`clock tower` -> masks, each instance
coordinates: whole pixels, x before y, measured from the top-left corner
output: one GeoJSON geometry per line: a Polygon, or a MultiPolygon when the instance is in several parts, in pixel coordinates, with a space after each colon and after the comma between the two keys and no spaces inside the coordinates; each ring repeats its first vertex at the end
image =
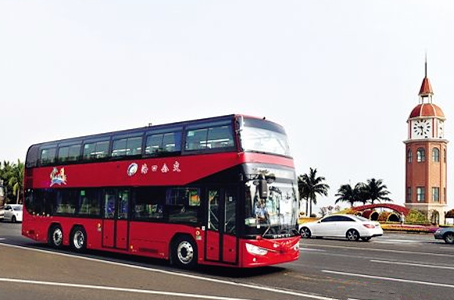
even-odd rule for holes
{"type": "Polygon", "coordinates": [[[425,75],[419,93],[419,104],[413,108],[407,121],[408,125],[408,138],[405,142],[406,153],[405,206],[410,209],[415,209],[422,212],[427,216],[429,221],[435,224],[441,224],[445,222],[444,215],[447,204],[447,146],[448,142],[444,137],[444,128],[445,116],[441,108],[433,103],[433,90],[427,75],[427,60],[425,63],[425,75]]]}

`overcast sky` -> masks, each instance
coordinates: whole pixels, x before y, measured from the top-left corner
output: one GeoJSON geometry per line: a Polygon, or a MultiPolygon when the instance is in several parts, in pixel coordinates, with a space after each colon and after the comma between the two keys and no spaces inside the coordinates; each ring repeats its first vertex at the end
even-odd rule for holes
{"type": "Polygon", "coordinates": [[[283,125],[288,133],[298,174],[308,173],[310,167],[315,168],[331,187],[328,197],[319,198],[319,207],[333,204],[337,190],[341,184],[363,182],[370,178],[383,179],[396,203],[404,204],[405,147],[403,141],[407,139],[407,119],[413,107],[418,104],[418,93],[424,74],[424,56],[428,52],[428,74],[434,90],[434,103],[442,108],[447,118],[445,136],[452,143],[448,145],[448,207],[454,207],[454,150],[450,150],[454,139],[454,1],[383,0],[379,1],[265,1],[191,1],[113,0],[85,1],[40,1],[0,0],[0,161],[24,160],[28,145],[43,141],[190,119],[237,113],[266,117],[283,125]]]}

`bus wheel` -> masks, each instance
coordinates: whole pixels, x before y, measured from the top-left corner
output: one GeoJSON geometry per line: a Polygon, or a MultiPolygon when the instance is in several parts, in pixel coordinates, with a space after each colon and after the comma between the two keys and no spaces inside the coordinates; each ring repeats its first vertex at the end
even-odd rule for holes
{"type": "Polygon", "coordinates": [[[86,232],[83,227],[79,226],[78,226],[73,229],[70,240],[71,246],[76,252],[82,252],[86,250],[87,235],[86,232]]]}
{"type": "Polygon", "coordinates": [[[188,236],[180,236],[173,242],[172,259],[172,263],[176,264],[178,267],[190,269],[190,268],[194,268],[197,262],[197,248],[192,238],[188,236]]]}
{"type": "Polygon", "coordinates": [[[54,248],[61,248],[63,244],[63,232],[60,226],[55,224],[49,229],[48,240],[48,244],[54,248]]]}

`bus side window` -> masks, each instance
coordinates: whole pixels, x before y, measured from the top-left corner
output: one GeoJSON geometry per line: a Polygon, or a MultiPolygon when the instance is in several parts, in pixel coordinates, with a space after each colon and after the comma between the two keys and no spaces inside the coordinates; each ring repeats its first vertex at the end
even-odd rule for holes
{"type": "Polygon", "coordinates": [[[62,147],[59,147],[58,154],[58,160],[60,163],[65,162],[73,162],[79,160],[80,153],[80,149],[81,147],[79,143],[78,145],[74,145],[62,147]]]}
{"type": "Polygon", "coordinates": [[[166,206],[165,208],[168,213],[169,222],[174,223],[200,223],[201,219],[200,196],[200,190],[197,188],[178,188],[171,188],[167,189],[166,196],[166,206]]]}
{"type": "Polygon", "coordinates": [[[108,153],[109,146],[109,142],[108,140],[106,141],[99,141],[95,142],[87,143],[84,144],[83,157],[84,160],[88,160],[99,159],[107,157],[108,153]]]}
{"type": "Polygon", "coordinates": [[[157,133],[147,136],[145,150],[145,155],[159,156],[163,156],[169,153],[173,153],[181,151],[181,131],[176,132],[157,133]]]}
{"type": "Polygon", "coordinates": [[[135,136],[137,137],[114,138],[113,143],[111,156],[114,157],[123,157],[128,156],[139,155],[141,154],[142,146],[142,137],[140,136],[135,136]]]}
{"type": "Polygon", "coordinates": [[[185,150],[198,150],[207,148],[207,138],[208,128],[203,128],[205,129],[190,130],[187,132],[185,150]]]}
{"type": "Polygon", "coordinates": [[[208,148],[212,149],[219,148],[233,147],[234,145],[234,141],[233,132],[231,126],[225,125],[226,126],[222,126],[209,128],[208,134],[208,138],[206,143],[208,148]]]}
{"type": "Polygon", "coordinates": [[[56,151],[56,147],[52,148],[43,149],[41,150],[40,159],[40,165],[44,166],[45,165],[50,165],[54,163],[55,163],[56,151]]]}
{"type": "Polygon", "coordinates": [[[138,220],[159,220],[163,219],[164,215],[163,209],[163,205],[165,201],[165,189],[157,187],[146,187],[135,189],[133,196],[133,219],[138,220]]]}

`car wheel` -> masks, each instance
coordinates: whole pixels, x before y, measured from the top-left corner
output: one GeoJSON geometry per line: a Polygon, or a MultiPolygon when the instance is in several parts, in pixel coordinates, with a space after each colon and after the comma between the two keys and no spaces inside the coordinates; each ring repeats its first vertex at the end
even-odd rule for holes
{"type": "Polygon", "coordinates": [[[70,240],[71,246],[76,252],[82,252],[86,250],[87,236],[86,232],[83,227],[79,226],[78,226],[73,229],[70,240]]]}
{"type": "Polygon", "coordinates": [[[361,237],[362,241],[368,242],[369,240],[370,242],[371,237],[362,237],[362,239],[361,237]]]}
{"type": "Polygon", "coordinates": [[[50,228],[48,236],[48,244],[54,248],[61,248],[63,244],[63,232],[60,226],[61,225],[54,225],[50,228]]]}
{"type": "Polygon", "coordinates": [[[179,236],[172,244],[172,262],[180,268],[191,269],[195,267],[197,263],[197,248],[195,243],[190,236],[179,236]]]}
{"type": "Polygon", "coordinates": [[[445,243],[450,244],[454,244],[454,234],[452,233],[448,233],[444,235],[443,240],[444,238],[445,243]]]}
{"type": "Polygon", "coordinates": [[[14,223],[16,223],[16,217],[14,216],[12,216],[11,222],[14,223]]]}
{"type": "Polygon", "coordinates": [[[360,237],[360,236],[357,230],[353,229],[351,229],[347,231],[346,236],[349,241],[358,241],[360,237]]]}
{"type": "Polygon", "coordinates": [[[302,238],[309,238],[311,237],[311,233],[310,229],[306,227],[302,227],[300,230],[300,234],[302,238]]]}

